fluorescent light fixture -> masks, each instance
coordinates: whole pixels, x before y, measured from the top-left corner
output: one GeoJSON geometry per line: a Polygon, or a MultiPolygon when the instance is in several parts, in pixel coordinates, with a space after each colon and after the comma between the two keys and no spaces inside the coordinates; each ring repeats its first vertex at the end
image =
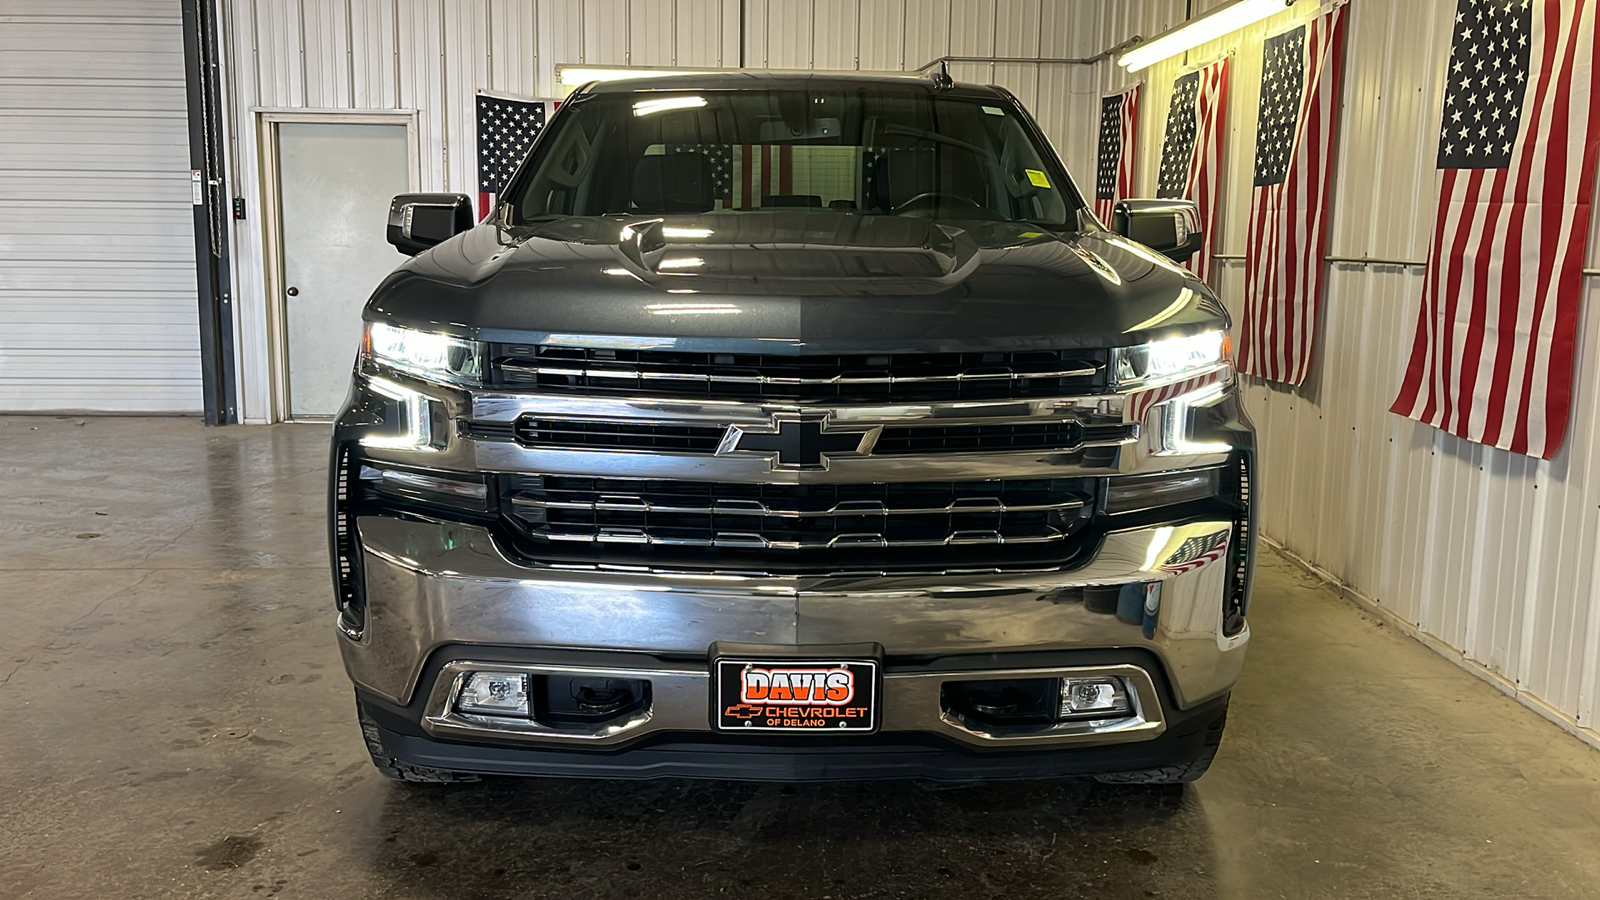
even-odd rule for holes
{"type": "Polygon", "coordinates": [[[653,315],[713,315],[738,314],[742,312],[741,308],[733,304],[710,303],[663,303],[659,304],[648,304],[645,308],[653,315]]]}
{"type": "Polygon", "coordinates": [[[705,98],[697,95],[681,95],[647,99],[636,102],[633,106],[633,112],[635,116],[643,116],[665,111],[686,109],[701,108],[707,105],[705,98]]]}
{"type": "Polygon", "coordinates": [[[591,82],[600,82],[659,77],[688,74],[704,74],[709,70],[657,68],[570,66],[557,66],[557,80],[561,85],[571,88],[575,88],[591,82]]]}
{"type": "Polygon", "coordinates": [[[703,259],[698,257],[675,257],[663,259],[657,264],[657,269],[674,269],[695,268],[702,267],[705,263],[703,259]]]}
{"type": "Polygon", "coordinates": [[[669,226],[663,226],[661,230],[663,236],[669,238],[705,239],[713,234],[713,230],[708,228],[669,226]]]}
{"type": "Polygon", "coordinates": [[[1253,24],[1285,10],[1293,4],[1294,0],[1235,0],[1179,27],[1129,50],[1117,62],[1131,73],[1253,24]]]}

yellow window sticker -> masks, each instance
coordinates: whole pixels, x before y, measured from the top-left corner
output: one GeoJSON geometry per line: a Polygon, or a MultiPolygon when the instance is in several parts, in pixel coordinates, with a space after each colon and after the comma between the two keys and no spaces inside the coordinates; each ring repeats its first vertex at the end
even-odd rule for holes
{"type": "Polygon", "coordinates": [[[1031,169],[1026,169],[1025,172],[1032,185],[1042,188],[1050,188],[1050,184],[1045,173],[1039,170],[1031,169]]]}

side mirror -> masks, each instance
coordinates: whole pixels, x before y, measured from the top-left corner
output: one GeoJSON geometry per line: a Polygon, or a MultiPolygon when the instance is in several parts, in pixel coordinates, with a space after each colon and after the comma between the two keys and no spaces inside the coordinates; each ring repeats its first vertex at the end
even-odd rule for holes
{"type": "Polygon", "coordinates": [[[387,226],[387,240],[404,254],[415,255],[475,226],[471,200],[467,195],[452,193],[418,193],[397,195],[391,203],[387,226]]]}
{"type": "Polygon", "coordinates": [[[1115,204],[1111,226],[1113,231],[1145,245],[1179,263],[1185,263],[1202,247],[1204,235],[1200,227],[1197,207],[1192,201],[1172,199],[1137,199],[1120,201],[1115,204]]]}

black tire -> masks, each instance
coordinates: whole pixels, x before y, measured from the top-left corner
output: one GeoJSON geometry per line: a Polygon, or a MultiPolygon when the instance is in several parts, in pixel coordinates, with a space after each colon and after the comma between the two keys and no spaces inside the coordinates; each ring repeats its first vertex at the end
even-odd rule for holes
{"type": "Polygon", "coordinates": [[[405,783],[441,784],[478,782],[482,779],[477,774],[424,767],[412,765],[389,755],[383,745],[380,728],[358,700],[358,716],[364,740],[374,767],[388,779],[405,783]]]}
{"type": "Polygon", "coordinates": [[[1201,753],[1190,762],[1151,769],[1110,773],[1095,776],[1097,781],[1107,784],[1130,785],[1180,785],[1195,782],[1207,772],[1217,755],[1225,728],[1227,709],[1225,705],[1222,711],[1207,727],[1204,746],[1201,753]]]}

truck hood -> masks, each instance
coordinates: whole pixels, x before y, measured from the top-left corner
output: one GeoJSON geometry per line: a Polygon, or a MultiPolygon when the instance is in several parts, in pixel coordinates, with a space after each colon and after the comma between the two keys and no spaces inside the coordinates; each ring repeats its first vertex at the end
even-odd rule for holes
{"type": "Polygon", "coordinates": [[[1058,233],[1023,223],[965,222],[823,212],[789,211],[657,218],[566,218],[514,229],[486,223],[401,265],[379,288],[367,306],[365,318],[482,340],[666,347],[772,353],[922,352],[1126,346],[1159,337],[1225,326],[1228,315],[1207,288],[1186,271],[1147,248],[1109,232],[1058,233]]]}

